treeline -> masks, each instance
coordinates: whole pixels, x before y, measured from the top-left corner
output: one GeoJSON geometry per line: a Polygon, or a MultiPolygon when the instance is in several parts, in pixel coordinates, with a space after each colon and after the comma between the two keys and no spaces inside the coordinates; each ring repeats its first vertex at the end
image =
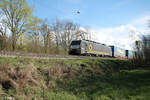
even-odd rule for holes
{"type": "Polygon", "coordinates": [[[136,49],[134,60],[133,60],[136,68],[137,67],[150,67],[150,35],[143,35],[141,38],[141,40],[135,42],[135,51],[136,49]]]}
{"type": "MultiPolygon", "coordinates": [[[[150,34],[149,33],[147,34],[141,35],[139,40],[135,41],[135,46],[134,50],[135,52],[133,60],[133,64],[135,64],[133,66],[137,68],[142,68],[140,67],[145,68],[150,68],[150,34]]],[[[148,26],[150,29],[150,20],[148,20],[148,26]]]]}
{"type": "Polygon", "coordinates": [[[34,16],[33,13],[33,7],[29,6],[29,5],[26,0],[1,0],[0,3],[0,50],[3,51],[12,51],[27,52],[40,53],[59,54],[67,54],[68,50],[68,48],[72,40],[77,39],[89,39],[89,34],[88,29],[83,30],[80,25],[73,22],[69,20],[58,20],[58,19],[52,22],[50,22],[47,20],[40,19],[34,16]]]}

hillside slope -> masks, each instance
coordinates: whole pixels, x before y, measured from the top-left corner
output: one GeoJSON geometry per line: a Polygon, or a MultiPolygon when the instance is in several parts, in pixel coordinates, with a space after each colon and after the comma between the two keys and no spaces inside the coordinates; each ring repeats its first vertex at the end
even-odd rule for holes
{"type": "Polygon", "coordinates": [[[148,100],[150,92],[150,71],[142,69],[132,69],[130,61],[126,60],[99,59],[65,60],[57,60],[35,59],[19,57],[14,58],[0,58],[0,96],[2,100],[5,96],[9,97],[13,97],[17,100],[148,100]]]}

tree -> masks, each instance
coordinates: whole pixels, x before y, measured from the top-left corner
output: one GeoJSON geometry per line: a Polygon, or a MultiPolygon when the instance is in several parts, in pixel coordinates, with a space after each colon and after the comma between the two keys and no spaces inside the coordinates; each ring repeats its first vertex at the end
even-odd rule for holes
{"type": "Polygon", "coordinates": [[[48,51],[49,48],[50,50],[52,39],[52,34],[50,26],[44,21],[43,21],[40,29],[41,35],[42,35],[44,40],[43,39],[44,45],[44,52],[47,53],[48,51]]]}
{"type": "Polygon", "coordinates": [[[0,22],[0,50],[2,50],[6,49],[6,44],[7,46],[6,41],[7,37],[6,33],[7,31],[7,27],[2,25],[0,22]]]}
{"type": "Polygon", "coordinates": [[[40,19],[36,17],[32,17],[30,21],[30,24],[29,22],[27,29],[28,27],[28,31],[26,31],[26,35],[30,40],[30,46],[29,47],[31,48],[31,52],[42,52],[40,50],[41,48],[40,47],[42,43],[41,42],[42,40],[40,34],[40,24],[41,20],[40,19]]]}
{"type": "Polygon", "coordinates": [[[79,33],[79,37],[80,39],[91,40],[91,34],[88,28],[83,28],[85,29],[81,29],[77,32],[79,33]]]}
{"type": "MultiPolygon", "coordinates": [[[[2,50],[6,49],[6,37],[7,39],[6,32],[7,34],[7,29],[6,25],[4,25],[1,21],[0,23],[0,50],[2,50]]],[[[2,18],[2,12],[0,12],[0,21],[2,18]]]]}
{"type": "Polygon", "coordinates": [[[89,35],[89,32],[87,31],[81,30],[79,25],[72,22],[72,21],[67,20],[63,20],[59,21],[61,20],[56,20],[56,22],[52,25],[53,29],[54,38],[56,45],[56,50],[57,52],[55,53],[59,53],[60,46],[62,48],[67,52],[68,52],[68,49],[70,44],[72,40],[87,39],[89,35]]]}
{"type": "Polygon", "coordinates": [[[62,33],[64,29],[63,26],[64,26],[62,22],[58,20],[56,20],[56,21],[53,25],[52,23],[52,28],[54,36],[54,40],[56,44],[56,52],[54,53],[59,53],[59,49],[61,42],[61,34],[62,36],[61,32],[62,33]]]}
{"type": "MultiPolygon", "coordinates": [[[[135,53],[133,61],[133,64],[137,67],[150,67],[150,34],[143,34],[145,35],[141,35],[139,39],[140,40],[135,41],[135,53]]],[[[149,28],[150,26],[150,20],[148,21],[149,23],[149,28]]]]}
{"type": "Polygon", "coordinates": [[[32,11],[29,5],[28,5],[26,0],[1,0],[0,3],[0,8],[4,16],[3,15],[4,19],[3,17],[3,24],[4,22],[7,26],[7,27],[10,31],[12,35],[12,46],[13,52],[16,48],[17,39],[21,36],[19,35],[24,34],[25,31],[26,33],[27,28],[26,30],[26,26],[27,26],[29,21],[30,21],[32,11]]]}
{"type": "Polygon", "coordinates": [[[142,49],[144,55],[144,58],[147,63],[148,61],[150,65],[150,35],[146,35],[142,37],[142,44],[143,42],[142,49]]]}
{"type": "Polygon", "coordinates": [[[150,66],[150,51],[149,53],[150,49],[150,35],[143,35],[141,38],[141,40],[135,41],[135,52],[136,50],[135,54],[134,59],[133,58],[135,66],[138,67],[142,67],[142,66],[146,67],[150,67],[149,64],[150,66]]]}
{"type": "Polygon", "coordinates": [[[65,23],[64,21],[64,31],[62,33],[62,38],[61,36],[62,42],[62,46],[64,47],[65,51],[68,51],[69,45],[70,45],[72,40],[76,40],[79,39],[81,32],[79,32],[79,26],[70,21],[66,21],[65,23]]]}

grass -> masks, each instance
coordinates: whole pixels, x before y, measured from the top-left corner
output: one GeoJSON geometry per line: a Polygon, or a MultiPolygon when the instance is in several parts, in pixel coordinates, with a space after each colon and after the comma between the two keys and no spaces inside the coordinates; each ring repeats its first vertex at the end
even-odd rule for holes
{"type": "Polygon", "coordinates": [[[5,73],[8,79],[12,79],[15,83],[19,85],[21,90],[16,89],[12,86],[8,89],[4,88],[2,79],[0,77],[0,93],[4,93],[8,95],[12,95],[18,99],[18,100],[22,100],[26,99],[30,100],[34,100],[35,98],[39,100],[149,100],[150,96],[150,71],[143,69],[133,69],[130,61],[126,60],[122,60],[100,59],[95,59],[73,60],[48,60],[36,59],[17,57],[15,58],[0,58],[1,77],[5,73]],[[26,76],[25,73],[29,73],[31,70],[30,76],[26,76]],[[26,77],[22,79],[19,75],[26,77]],[[25,85],[19,83],[23,81],[25,85]],[[8,70],[13,67],[12,71],[8,70]],[[26,79],[32,79],[29,81],[26,79]],[[3,70],[3,66],[4,68],[6,70],[3,70]],[[15,71],[16,73],[11,72],[15,71]],[[16,78],[13,77],[16,76],[16,78]]]}
{"type": "Polygon", "coordinates": [[[77,95],[82,97],[82,94],[84,94],[89,98],[91,98],[88,100],[149,100],[150,96],[150,80],[149,75],[150,77],[150,72],[145,70],[137,69],[139,70],[131,70],[133,71],[124,70],[121,72],[115,74],[115,75],[108,77],[102,77],[98,75],[84,77],[79,77],[78,79],[64,82],[58,85],[62,88],[63,88],[63,91],[67,91],[72,92],[77,95]]]}

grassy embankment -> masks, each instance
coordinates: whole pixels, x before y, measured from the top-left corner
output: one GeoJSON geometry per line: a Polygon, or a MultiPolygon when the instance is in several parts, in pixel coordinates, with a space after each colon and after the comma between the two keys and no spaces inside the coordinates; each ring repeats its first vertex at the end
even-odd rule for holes
{"type": "Polygon", "coordinates": [[[142,69],[132,69],[132,66],[130,65],[130,61],[126,60],[121,60],[99,59],[73,60],[42,60],[27,58],[20,58],[0,58],[0,94],[1,98],[6,95],[9,96],[14,96],[18,100],[76,100],[149,100],[150,96],[150,71],[142,69]]]}

